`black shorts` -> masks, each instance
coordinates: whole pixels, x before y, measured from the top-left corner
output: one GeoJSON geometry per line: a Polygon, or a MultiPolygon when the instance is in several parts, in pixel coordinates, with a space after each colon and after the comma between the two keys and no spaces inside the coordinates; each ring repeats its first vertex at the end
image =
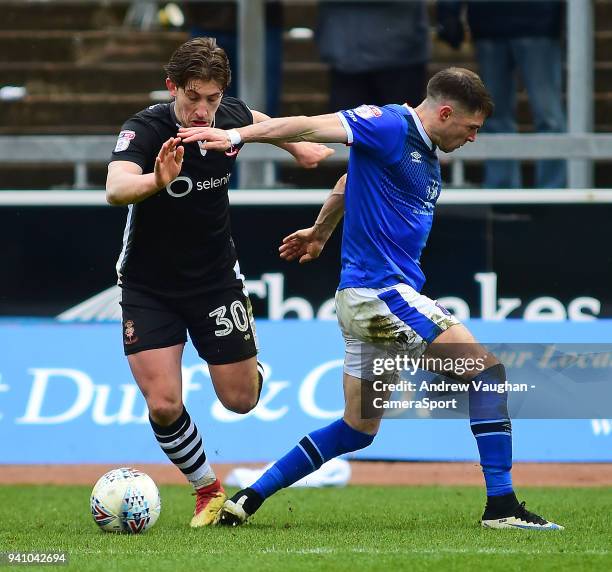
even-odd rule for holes
{"type": "Polygon", "coordinates": [[[254,323],[249,299],[240,287],[233,286],[226,289],[182,298],[167,298],[123,287],[121,303],[122,309],[123,340],[125,356],[145,350],[168,347],[186,342],[188,333],[200,357],[210,364],[217,365],[232,363],[244,360],[256,355],[258,350],[254,323]]]}

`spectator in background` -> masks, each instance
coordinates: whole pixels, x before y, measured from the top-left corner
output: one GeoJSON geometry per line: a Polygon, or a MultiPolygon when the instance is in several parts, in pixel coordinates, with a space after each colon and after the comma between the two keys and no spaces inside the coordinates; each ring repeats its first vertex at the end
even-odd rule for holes
{"type": "MultiPolygon", "coordinates": [[[[238,97],[237,91],[239,68],[237,36],[237,11],[238,7],[236,2],[211,2],[203,1],[197,2],[190,1],[182,3],[191,37],[214,37],[219,45],[223,47],[232,65],[234,79],[227,94],[233,97],[238,97]]],[[[265,50],[266,64],[266,84],[267,88],[265,112],[271,116],[278,116],[280,112],[280,105],[282,58],[282,41],[283,19],[282,3],[278,1],[267,1],[266,6],[265,18],[266,30],[265,34],[266,42],[265,50]]]]}
{"type": "Polygon", "coordinates": [[[429,28],[425,1],[405,2],[387,1],[373,3],[355,2],[321,2],[319,9],[318,43],[322,59],[331,65],[330,111],[353,108],[364,103],[383,105],[404,101],[416,106],[425,96],[426,68],[430,55],[429,28]]]}
{"type": "MultiPolygon", "coordinates": [[[[460,2],[462,1],[438,1],[438,35],[457,50],[464,40],[464,27],[461,19],[462,5],[467,5],[467,20],[475,45],[480,75],[487,86],[495,103],[495,111],[482,132],[495,133],[513,133],[517,131],[516,115],[517,75],[519,71],[528,95],[536,133],[559,133],[567,130],[562,100],[562,54],[560,41],[561,31],[562,7],[559,1],[530,1],[460,2]]],[[[518,188],[522,186],[520,163],[512,160],[494,160],[485,162],[484,186],[488,188],[518,188]]],[[[543,160],[536,162],[535,185],[540,188],[562,188],[566,186],[566,166],[563,160],[543,160]]]]}

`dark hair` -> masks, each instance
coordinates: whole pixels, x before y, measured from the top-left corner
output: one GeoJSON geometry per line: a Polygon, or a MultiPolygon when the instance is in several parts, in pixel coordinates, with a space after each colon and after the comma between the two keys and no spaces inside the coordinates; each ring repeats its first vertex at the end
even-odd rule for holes
{"type": "Polygon", "coordinates": [[[216,44],[216,38],[199,37],[187,41],[174,51],[168,63],[164,68],[168,78],[179,87],[184,88],[191,79],[198,79],[206,82],[215,81],[224,91],[231,83],[231,72],[228,58],[224,50],[216,44]]]}
{"type": "Polygon", "coordinates": [[[490,94],[477,74],[465,68],[450,67],[435,74],[429,81],[427,85],[427,98],[438,100],[447,98],[456,102],[466,111],[473,113],[482,112],[487,118],[493,112],[494,104],[490,94]]]}

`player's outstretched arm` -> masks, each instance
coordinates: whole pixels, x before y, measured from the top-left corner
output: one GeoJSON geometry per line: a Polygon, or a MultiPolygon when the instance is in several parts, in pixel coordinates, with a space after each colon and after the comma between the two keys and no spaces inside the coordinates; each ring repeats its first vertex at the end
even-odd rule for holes
{"type": "Polygon", "coordinates": [[[300,116],[271,119],[236,129],[224,130],[198,127],[180,128],[178,135],[185,143],[196,141],[204,141],[203,147],[207,149],[224,151],[241,142],[265,142],[269,143],[306,141],[322,143],[331,142],[346,143],[348,139],[347,134],[339,118],[336,114],[313,116],[300,116]]]}
{"type": "Polygon", "coordinates": [[[162,146],[157,155],[153,173],[143,174],[142,169],[138,164],[128,161],[114,161],[109,164],[106,185],[106,199],[109,204],[119,206],[137,203],[158,192],[179,175],[181,169],[184,153],[184,149],[179,138],[170,138],[162,146]]]}
{"type": "Polygon", "coordinates": [[[326,243],[344,214],[344,194],[347,174],[345,174],[338,181],[323,205],[314,226],[308,229],[299,230],[285,237],[279,249],[280,257],[288,261],[298,259],[300,263],[310,262],[318,258],[326,243]]]}

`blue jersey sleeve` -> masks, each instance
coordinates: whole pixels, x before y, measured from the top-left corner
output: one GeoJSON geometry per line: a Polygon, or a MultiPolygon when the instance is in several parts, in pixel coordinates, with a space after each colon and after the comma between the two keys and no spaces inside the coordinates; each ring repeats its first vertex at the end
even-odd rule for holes
{"type": "Polygon", "coordinates": [[[386,163],[391,163],[397,160],[401,154],[408,129],[407,122],[401,113],[392,106],[379,107],[372,105],[363,105],[358,108],[337,112],[348,135],[347,144],[357,149],[362,150],[386,163]]]}

